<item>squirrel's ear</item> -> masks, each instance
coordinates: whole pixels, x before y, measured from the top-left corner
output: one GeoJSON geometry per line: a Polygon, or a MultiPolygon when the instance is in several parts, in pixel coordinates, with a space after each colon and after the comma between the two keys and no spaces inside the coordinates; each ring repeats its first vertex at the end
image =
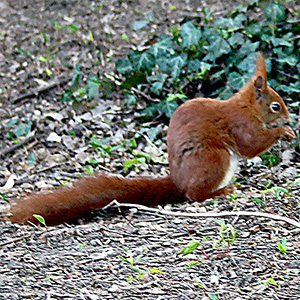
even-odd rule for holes
{"type": "Polygon", "coordinates": [[[262,92],[264,90],[265,86],[265,79],[260,75],[258,76],[254,79],[254,86],[257,92],[262,92]]]}
{"type": "Polygon", "coordinates": [[[266,65],[265,60],[262,54],[260,52],[259,54],[256,61],[256,71],[254,77],[254,85],[256,89],[260,91],[264,90],[267,86],[267,82],[266,65]]]}

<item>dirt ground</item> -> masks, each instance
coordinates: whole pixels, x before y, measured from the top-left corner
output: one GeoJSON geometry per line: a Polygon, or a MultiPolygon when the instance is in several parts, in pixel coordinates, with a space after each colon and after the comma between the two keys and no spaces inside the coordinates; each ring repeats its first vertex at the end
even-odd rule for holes
{"type": "MultiPolygon", "coordinates": [[[[201,218],[194,215],[201,212],[249,211],[275,214],[299,221],[300,201],[298,187],[293,187],[294,180],[300,173],[299,163],[294,159],[296,154],[286,144],[279,144],[282,154],[282,163],[270,169],[261,165],[259,160],[241,163],[237,178],[236,195],[230,199],[164,206],[167,211],[190,213],[189,218],[162,214],[159,207],[156,211],[144,211],[134,208],[130,210],[111,208],[95,212],[74,224],[64,224],[46,229],[41,226],[11,224],[3,218],[0,222],[0,299],[202,299],[236,299],[298,299],[300,295],[300,228],[283,221],[257,216],[233,216],[217,218],[225,223],[226,234],[221,232],[222,227],[213,217],[201,218]],[[192,253],[184,256],[178,252],[192,241],[199,241],[199,247],[192,253]],[[288,191],[288,196],[279,193],[263,193],[269,182],[288,191]],[[277,247],[286,238],[287,253],[283,254],[277,247]],[[223,243],[225,234],[229,239],[229,244],[223,243]],[[262,202],[254,202],[253,198],[260,198],[262,202]]],[[[76,114],[70,103],[59,100],[70,84],[75,65],[80,62],[83,73],[104,76],[114,74],[114,62],[134,48],[144,47],[153,36],[166,33],[170,26],[199,15],[204,7],[209,7],[215,16],[226,13],[240,1],[121,1],[21,1],[0,1],[0,144],[0,187],[4,187],[11,175],[16,175],[15,183],[0,193],[10,199],[29,193],[59,186],[58,181],[68,183],[84,174],[87,160],[99,159],[99,155],[88,142],[94,134],[112,137],[112,141],[119,142],[130,132],[141,130],[142,126],[135,118],[134,111],[129,111],[116,93],[110,98],[100,97],[92,109],[85,107],[76,114]],[[13,119],[17,119],[20,125],[32,122],[28,134],[20,138],[22,143],[18,146],[8,137],[9,129],[6,125],[13,119]],[[149,12],[154,12],[154,21],[146,28],[134,32],[131,26],[134,21],[144,19],[149,12]],[[77,134],[70,139],[70,130],[77,134]],[[27,157],[33,157],[34,163],[30,163],[27,157]]],[[[144,175],[163,175],[167,173],[165,137],[167,126],[161,128],[164,143],[156,148],[150,147],[146,140],[140,140],[138,147],[153,155],[159,161],[130,172],[127,176],[144,175]]],[[[123,163],[129,156],[121,150],[111,158],[103,157],[104,169],[110,172],[123,174],[123,163]]],[[[0,202],[0,210],[5,211],[8,205],[4,198],[0,202]]],[[[28,130],[21,125],[20,130],[28,130]]]]}

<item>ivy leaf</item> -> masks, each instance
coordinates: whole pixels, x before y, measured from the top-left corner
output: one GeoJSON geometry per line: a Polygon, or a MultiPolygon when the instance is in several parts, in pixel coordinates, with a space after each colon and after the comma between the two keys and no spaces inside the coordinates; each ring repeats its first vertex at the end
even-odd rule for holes
{"type": "Polygon", "coordinates": [[[243,76],[237,72],[233,72],[229,74],[228,79],[230,82],[233,89],[238,90],[242,88],[247,82],[247,79],[246,81],[245,76],[243,76]]]}
{"type": "Polygon", "coordinates": [[[249,73],[253,74],[255,70],[255,64],[253,63],[256,59],[257,58],[257,54],[255,53],[251,53],[237,65],[238,69],[249,74],[249,73]]]}
{"type": "Polygon", "coordinates": [[[198,45],[199,41],[201,37],[201,31],[195,27],[195,25],[191,22],[187,22],[183,24],[181,28],[181,36],[182,40],[181,45],[180,45],[182,49],[185,48],[189,48],[194,45],[198,45]]]}
{"type": "Polygon", "coordinates": [[[80,68],[80,64],[78,64],[80,63],[76,64],[74,72],[72,79],[71,87],[71,91],[73,91],[74,92],[79,86],[82,80],[82,76],[80,68]]]}
{"type": "Polygon", "coordinates": [[[101,83],[101,82],[98,77],[94,76],[93,76],[89,78],[87,82],[88,95],[88,99],[91,100],[95,98],[99,97],[99,87],[101,83]]]}
{"type": "Polygon", "coordinates": [[[178,106],[178,104],[174,101],[162,101],[159,106],[160,107],[160,111],[165,114],[169,119],[171,116],[178,106]]]}
{"type": "Polygon", "coordinates": [[[191,73],[197,71],[201,68],[201,61],[199,59],[195,59],[190,61],[189,61],[187,65],[187,71],[191,73]]]}
{"type": "Polygon", "coordinates": [[[131,62],[128,59],[122,58],[118,60],[117,60],[116,64],[116,68],[118,72],[125,75],[130,73],[132,70],[133,69],[132,66],[131,62]]]}
{"type": "Polygon", "coordinates": [[[146,52],[141,53],[138,51],[134,51],[129,54],[129,58],[132,64],[132,65],[136,71],[147,71],[153,68],[155,64],[155,60],[153,54],[146,52]]]}
{"type": "Polygon", "coordinates": [[[173,58],[169,61],[169,65],[171,68],[171,76],[175,79],[179,77],[182,71],[182,68],[186,65],[187,59],[187,55],[183,54],[182,54],[173,58]]]}
{"type": "Polygon", "coordinates": [[[212,61],[214,61],[218,58],[224,54],[228,54],[231,50],[231,48],[227,41],[222,38],[223,37],[218,37],[212,44],[207,47],[208,54],[206,55],[205,59],[212,61]]]}
{"type": "Polygon", "coordinates": [[[166,58],[166,56],[168,57],[175,49],[175,45],[171,37],[172,36],[163,36],[160,41],[152,46],[149,50],[149,53],[153,54],[155,58],[159,58],[162,57],[166,58]]]}
{"type": "Polygon", "coordinates": [[[145,73],[143,72],[134,72],[131,76],[127,77],[123,83],[122,83],[120,87],[123,89],[130,89],[130,88],[138,85],[139,84],[147,83],[147,78],[145,73]]]}
{"type": "Polygon", "coordinates": [[[233,36],[228,39],[229,44],[232,46],[242,45],[245,41],[244,36],[242,33],[238,32],[233,35],[233,36]]]}
{"type": "Polygon", "coordinates": [[[31,153],[27,160],[29,166],[31,167],[35,165],[36,163],[36,158],[34,154],[35,153],[31,153]]]}
{"type": "Polygon", "coordinates": [[[127,173],[129,169],[133,167],[134,166],[135,166],[140,163],[145,164],[146,164],[146,159],[143,157],[139,157],[141,158],[133,158],[135,159],[125,161],[124,166],[124,172],[127,173]]]}
{"type": "Polygon", "coordinates": [[[265,13],[265,15],[269,21],[276,22],[276,23],[281,22],[287,19],[286,8],[280,3],[275,3],[271,2],[267,4],[264,11],[265,13]]]}
{"type": "Polygon", "coordinates": [[[26,123],[19,123],[16,128],[14,132],[16,136],[17,137],[21,136],[25,136],[31,131],[32,123],[30,120],[29,122],[25,124],[26,123]]]}
{"type": "Polygon", "coordinates": [[[157,95],[160,95],[162,91],[163,86],[163,82],[155,82],[151,85],[150,90],[157,95]]]}
{"type": "Polygon", "coordinates": [[[282,38],[277,38],[273,36],[272,35],[271,41],[274,46],[274,47],[283,46],[291,47],[293,46],[292,43],[289,42],[289,41],[282,38]]]}
{"type": "Polygon", "coordinates": [[[139,30],[143,28],[151,22],[147,19],[141,19],[143,20],[134,21],[131,26],[133,30],[139,30]]]}
{"type": "Polygon", "coordinates": [[[256,52],[256,51],[259,46],[259,42],[257,42],[253,43],[252,41],[248,39],[242,46],[239,51],[239,53],[241,56],[245,56],[250,54],[254,52],[256,52]]]}

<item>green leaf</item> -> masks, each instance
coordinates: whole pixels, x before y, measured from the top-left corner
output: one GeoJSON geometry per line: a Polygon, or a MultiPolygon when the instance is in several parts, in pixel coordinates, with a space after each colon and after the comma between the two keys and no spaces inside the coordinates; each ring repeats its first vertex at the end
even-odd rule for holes
{"type": "Polygon", "coordinates": [[[149,49],[149,53],[153,54],[156,59],[162,57],[165,59],[170,56],[170,54],[174,53],[175,47],[175,45],[172,39],[172,37],[168,36],[165,36],[161,37],[159,42],[155,44],[149,49]]]}
{"type": "Polygon", "coordinates": [[[118,72],[125,75],[129,74],[132,70],[133,69],[132,66],[131,62],[128,59],[122,58],[118,60],[117,60],[116,64],[116,68],[118,72]]]}
{"type": "Polygon", "coordinates": [[[21,136],[25,136],[31,131],[32,123],[31,121],[26,124],[27,123],[19,123],[16,128],[14,132],[14,133],[17,137],[21,136]]]}
{"type": "Polygon", "coordinates": [[[147,26],[145,25],[147,25],[151,22],[147,19],[141,19],[143,20],[134,21],[131,26],[133,30],[139,30],[145,27],[147,26]]]}
{"type": "Polygon", "coordinates": [[[29,166],[31,167],[35,165],[36,163],[36,158],[34,154],[35,153],[31,153],[27,160],[29,166]]]}
{"type": "Polygon", "coordinates": [[[183,54],[181,54],[173,58],[169,61],[169,65],[171,68],[171,76],[174,78],[172,79],[177,79],[181,74],[183,67],[186,65],[187,61],[187,55],[183,54]]]}
{"type": "Polygon", "coordinates": [[[215,24],[217,27],[227,29],[227,31],[235,31],[239,29],[244,28],[244,24],[243,24],[246,20],[246,16],[243,14],[239,14],[234,18],[227,18],[223,17],[216,19],[215,24]]]}
{"type": "Polygon", "coordinates": [[[93,76],[89,78],[87,82],[88,95],[88,99],[92,99],[100,97],[99,96],[99,89],[101,82],[98,77],[94,76],[93,76]]]}
{"type": "Polygon", "coordinates": [[[71,32],[75,34],[75,32],[76,34],[79,28],[79,24],[76,22],[73,23],[73,24],[65,26],[66,29],[71,32]]]}
{"type": "Polygon", "coordinates": [[[267,4],[264,11],[265,13],[266,18],[270,21],[278,23],[279,22],[285,21],[287,19],[286,8],[280,3],[273,3],[273,1],[267,4]]]}
{"type": "Polygon", "coordinates": [[[143,157],[139,158],[133,158],[135,159],[125,161],[124,165],[124,169],[125,173],[129,171],[128,170],[134,166],[136,166],[138,164],[143,163],[141,164],[146,164],[146,159],[143,157]]]}
{"type": "Polygon", "coordinates": [[[256,36],[256,35],[261,36],[262,32],[261,27],[259,24],[255,23],[250,23],[250,25],[248,25],[245,29],[246,33],[249,37],[256,36]]]}
{"type": "Polygon", "coordinates": [[[286,255],[287,251],[286,241],[286,237],[283,237],[282,240],[282,242],[278,242],[277,246],[278,244],[278,247],[279,251],[285,255],[286,255]]]}
{"type": "Polygon", "coordinates": [[[147,83],[147,78],[145,73],[143,72],[134,72],[131,76],[127,77],[120,87],[123,89],[129,89],[132,87],[136,86],[140,84],[147,83]]]}
{"type": "Polygon", "coordinates": [[[276,281],[272,278],[269,278],[264,281],[264,285],[272,284],[273,285],[277,285],[276,281]]]}
{"type": "Polygon", "coordinates": [[[257,54],[256,53],[252,53],[247,56],[237,65],[238,69],[246,73],[254,74],[255,70],[255,66],[254,61],[256,60],[257,56],[257,54]]]}
{"type": "Polygon", "coordinates": [[[241,56],[245,56],[251,54],[257,50],[259,46],[259,42],[254,42],[254,43],[250,40],[248,39],[242,46],[239,51],[239,53],[241,56]]]}
{"type": "Polygon", "coordinates": [[[273,36],[272,35],[271,41],[274,47],[282,46],[293,47],[293,44],[290,42],[282,38],[277,38],[273,36]]]}
{"type": "Polygon", "coordinates": [[[228,79],[231,84],[232,88],[236,89],[234,90],[239,90],[246,84],[248,80],[244,78],[246,77],[241,75],[237,72],[231,72],[228,77],[228,79]]]}
{"type": "Polygon", "coordinates": [[[159,273],[165,275],[165,273],[164,272],[160,270],[155,268],[151,268],[150,270],[149,268],[149,272],[152,274],[159,273]]]}
{"type": "Polygon", "coordinates": [[[134,51],[129,54],[129,58],[132,64],[133,68],[137,71],[146,71],[150,70],[154,67],[155,63],[154,55],[148,52],[144,52],[142,53],[138,51],[134,51]]]}
{"type": "Polygon", "coordinates": [[[165,114],[169,119],[178,106],[178,104],[174,101],[162,101],[159,106],[160,111],[165,114]]]}
{"type": "Polygon", "coordinates": [[[137,103],[137,99],[135,95],[129,93],[125,93],[126,97],[126,102],[127,106],[135,105],[137,103]]]}
{"type": "Polygon", "coordinates": [[[155,82],[151,85],[150,90],[157,95],[160,95],[162,91],[163,86],[163,82],[155,82]]]}
{"type": "Polygon", "coordinates": [[[30,52],[23,49],[19,47],[16,47],[17,50],[21,53],[25,55],[30,57],[31,55],[31,53],[30,52]]]}
{"type": "Polygon", "coordinates": [[[80,63],[76,64],[72,79],[71,87],[71,91],[73,91],[74,92],[79,86],[82,80],[82,76],[80,68],[80,64],[78,64],[80,63]]]}
{"type": "Polygon", "coordinates": [[[244,35],[242,33],[238,32],[233,35],[233,36],[228,39],[229,44],[232,46],[242,45],[245,41],[244,35]]]}
{"type": "Polygon", "coordinates": [[[215,294],[211,294],[210,296],[211,300],[219,300],[217,296],[215,294]]]}
{"type": "Polygon", "coordinates": [[[202,62],[198,59],[196,59],[188,61],[187,67],[187,71],[191,73],[194,72],[198,71],[201,67],[202,66],[202,62]]]}
{"type": "Polygon", "coordinates": [[[231,50],[231,48],[227,41],[224,39],[220,37],[218,37],[212,44],[207,47],[207,51],[208,53],[205,58],[205,60],[213,61],[213,62],[218,58],[224,54],[228,54],[231,50]]]}
{"type": "Polygon", "coordinates": [[[10,128],[17,124],[19,122],[18,119],[14,118],[12,118],[8,123],[3,126],[6,128],[10,128]]]}
{"type": "Polygon", "coordinates": [[[35,218],[42,224],[46,227],[46,221],[45,220],[41,215],[33,214],[34,219],[35,218]]]}
{"type": "Polygon", "coordinates": [[[190,49],[189,48],[194,45],[198,45],[199,41],[201,37],[201,31],[195,27],[195,25],[191,22],[187,22],[182,25],[180,34],[181,34],[182,41],[180,45],[182,49],[186,48],[190,49]]]}
{"type": "Polygon", "coordinates": [[[193,240],[189,243],[189,244],[181,249],[178,253],[178,254],[182,254],[184,256],[189,254],[196,250],[199,247],[200,243],[200,242],[193,240]]]}
{"type": "Polygon", "coordinates": [[[266,205],[261,199],[257,198],[252,198],[252,202],[253,201],[259,204],[264,208],[266,207],[266,205]]]}

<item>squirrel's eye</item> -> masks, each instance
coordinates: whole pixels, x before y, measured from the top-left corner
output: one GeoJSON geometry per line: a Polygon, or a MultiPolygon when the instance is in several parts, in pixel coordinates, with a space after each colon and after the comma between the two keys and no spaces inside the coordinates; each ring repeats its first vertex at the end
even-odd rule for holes
{"type": "Polygon", "coordinates": [[[276,113],[280,111],[281,107],[282,106],[278,103],[276,102],[272,102],[274,103],[271,103],[270,108],[272,112],[276,113]]]}

